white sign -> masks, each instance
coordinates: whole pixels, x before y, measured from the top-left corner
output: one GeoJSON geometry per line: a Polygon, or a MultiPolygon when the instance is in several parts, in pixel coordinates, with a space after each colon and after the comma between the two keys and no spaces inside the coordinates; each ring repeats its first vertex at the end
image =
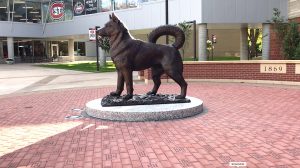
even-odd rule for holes
{"type": "Polygon", "coordinates": [[[94,28],[90,28],[89,31],[89,40],[92,41],[96,41],[96,30],[94,28]]]}
{"type": "Polygon", "coordinates": [[[260,72],[263,73],[286,73],[286,64],[260,64],[260,72]]]}
{"type": "Polygon", "coordinates": [[[247,165],[247,163],[245,162],[230,162],[229,165],[231,167],[246,167],[247,165]]]}
{"type": "Polygon", "coordinates": [[[300,74],[300,64],[295,64],[295,74],[300,74]]]}

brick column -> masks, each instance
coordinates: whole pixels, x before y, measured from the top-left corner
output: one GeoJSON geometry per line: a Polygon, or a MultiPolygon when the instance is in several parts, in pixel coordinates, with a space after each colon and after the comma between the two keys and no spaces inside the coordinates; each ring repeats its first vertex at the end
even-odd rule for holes
{"type": "Polygon", "coordinates": [[[198,57],[199,59],[197,60],[202,61],[206,61],[207,59],[207,43],[206,45],[207,39],[207,24],[205,23],[201,24],[199,24],[198,27],[198,37],[199,53],[198,57]]]}
{"type": "Polygon", "coordinates": [[[248,60],[248,27],[243,27],[242,29],[241,27],[240,34],[240,60],[248,60]]]}
{"type": "Polygon", "coordinates": [[[8,53],[8,58],[13,59],[14,59],[14,41],[12,37],[7,37],[7,41],[8,53]]]}
{"type": "Polygon", "coordinates": [[[262,59],[265,60],[269,60],[270,58],[270,24],[268,23],[263,23],[262,28],[263,28],[262,32],[263,30],[262,48],[262,59]]]}
{"type": "Polygon", "coordinates": [[[69,60],[72,62],[76,61],[75,60],[74,51],[74,39],[69,39],[68,42],[68,48],[69,60]]]}

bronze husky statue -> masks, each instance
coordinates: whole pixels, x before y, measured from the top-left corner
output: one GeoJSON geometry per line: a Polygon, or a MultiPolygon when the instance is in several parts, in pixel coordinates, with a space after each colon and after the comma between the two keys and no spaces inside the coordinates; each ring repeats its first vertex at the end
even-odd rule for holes
{"type": "Polygon", "coordinates": [[[183,46],[185,39],[184,33],[179,27],[167,25],[159,27],[153,30],[149,35],[149,43],[134,39],[130,34],[128,30],[115,14],[113,13],[109,17],[110,20],[106,23],[104,27],[98,30],[98,35],[102,37],[108,37],[110,40],[110,55],[116,67],[118,75],[116,91],[109,94],[112,96],[120,96],[124,88],[124,82],[126,83],[127,95],[125,95],[124,99],[131,99],[133,96],[133,85],[132,72],[137,71],[144,70],[148,68],[152,68],[152,77],[154,84],[153,90],[146,94],[156,94],[161,84],[160,76],[165,73],[177,83],[181,86],[181,91],[180,95],[176,96],[176,99],[184,99],[186,96],[187,88],[187,84],[183,77],[183,65],[180,52],[177,50],[183,46]],[[171,35],[175,37],[175,42],[171,46],[155,44],[158,38],[163,35],[171,35]]]}

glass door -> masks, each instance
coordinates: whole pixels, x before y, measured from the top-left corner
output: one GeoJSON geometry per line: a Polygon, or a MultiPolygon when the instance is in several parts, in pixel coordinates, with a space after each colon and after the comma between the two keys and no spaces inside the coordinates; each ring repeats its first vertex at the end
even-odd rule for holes
{"type": "Polygon", "coordinates": [[[58,44],[52,44],[51,47],[51,55],[53,59],[57,59],[59,55],[59,48],[58,44]]]}

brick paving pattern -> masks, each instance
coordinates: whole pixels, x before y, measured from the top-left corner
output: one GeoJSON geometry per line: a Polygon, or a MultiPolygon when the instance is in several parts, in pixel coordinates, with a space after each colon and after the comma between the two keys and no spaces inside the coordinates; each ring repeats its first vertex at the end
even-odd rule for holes
{"type": "MultiPolygon", "coordinates": [[[[0,99],[0,168],[27,167],[46,167],[87,168],[91,167],[116,168],[175,168],[180,167],[184,168],[193,167],[218,168],[229,167],[229,162],[247,162],[247,167],[270,168],[300,168],[300,88],[289,88],[260,85],[204,83],[190,83],[187,95],[199,98],[204,101],[205,112],[194,117],[171,121],[149,122],[116,122],[106,121],[90,118],[85,118],[66,120],[65,116],[77,115],[81,112],[75,108],[83,108],[86,102],[103,96],[111,91],[114,87],[66,90],[58,92],[37,93],[26,95],[5,97],[0,99]]],[[[178,86],[174,84],[163,84],[159,91],[163,93],[175,93],[179,92],[178,86]]],[[[153,86],[135,85],[135,93],[145,93],[153,86]]]]}

